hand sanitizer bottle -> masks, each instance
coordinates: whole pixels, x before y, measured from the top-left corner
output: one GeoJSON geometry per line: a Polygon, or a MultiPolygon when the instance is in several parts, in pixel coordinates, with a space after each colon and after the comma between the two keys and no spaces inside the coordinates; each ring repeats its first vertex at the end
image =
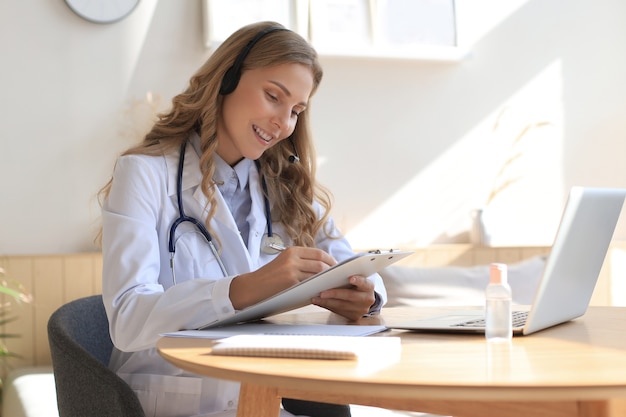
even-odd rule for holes
{"type": "Polygon", "coordinates": [[[511,340],[512,336],[512,313],[511,309],[512,301],[512,294],[511,289],[507,282],[507,265],[495,263],[490,265],[490,280],[485,292],[486,298],[486,329],[485,334],[487,341],[501,341],[506,342],[511,340]]]}

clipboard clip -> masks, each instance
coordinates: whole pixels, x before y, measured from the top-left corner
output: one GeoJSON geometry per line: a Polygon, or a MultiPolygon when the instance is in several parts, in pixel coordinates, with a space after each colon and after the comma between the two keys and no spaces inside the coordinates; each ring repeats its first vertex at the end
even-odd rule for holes
{"type": "MultiPolygon", "coordinates": [[[[368,253],[373,254],[380,254],[384,252],[379,249],[374,249],[376,250],[372,250],[368,251],[368,253]]],[[[394,253],[394,249],[393,248],[386,251],[389,253],[394,253]]]]}

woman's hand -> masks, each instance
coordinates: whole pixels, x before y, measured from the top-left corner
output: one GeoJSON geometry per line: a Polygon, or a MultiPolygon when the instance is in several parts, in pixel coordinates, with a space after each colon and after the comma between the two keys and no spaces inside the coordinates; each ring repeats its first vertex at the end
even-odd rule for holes
{"type": "Polygon", "coordinates": [[[238,310],[248,307],[300,282],[315,274],[323,271],[336,264],[335,259],[323,250],[315,248],[299,247],[289,247],[280,253],[275,259],[254,272],[239,275],[232,280],[230,288],[230,298],[234,308],[238,310]]]}
{"type": "Polygon", "coordinates": [[[351,288],[339,288],[323,291],[320,296],[312,299],[312,303],[345,317],[352,321],[356,321],[368,313],[370,308],[375,303],[374,284],[365,277],[356,275],[349,278],[351,288]]]}

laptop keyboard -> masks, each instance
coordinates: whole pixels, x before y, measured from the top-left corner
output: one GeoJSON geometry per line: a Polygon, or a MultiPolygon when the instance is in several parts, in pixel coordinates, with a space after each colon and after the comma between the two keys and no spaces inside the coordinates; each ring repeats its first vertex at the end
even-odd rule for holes
{"type": "MultiPolygon", "coordinates": [[[[520,327],[524,327],[525,323],[528,316],[528,311],[512,311],[512,328],[520,327]]],[[[481,328],[485,327],[485,318],[475,319],[463,322],[453,325],[453,327],[472,327],[481,328]]]]}

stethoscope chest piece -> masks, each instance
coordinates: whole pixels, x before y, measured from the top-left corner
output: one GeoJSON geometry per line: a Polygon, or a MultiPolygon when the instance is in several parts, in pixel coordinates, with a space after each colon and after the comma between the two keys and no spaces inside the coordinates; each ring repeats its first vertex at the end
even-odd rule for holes
{"type": "Polygon", "coordinates": [[[265,234],[262,239],[261,244],[261,251],[266,254],[273,255],[279,253],[284,247],[284,243],[281,237],[277,233],[272,233],[272,235],[265,234]]]}

